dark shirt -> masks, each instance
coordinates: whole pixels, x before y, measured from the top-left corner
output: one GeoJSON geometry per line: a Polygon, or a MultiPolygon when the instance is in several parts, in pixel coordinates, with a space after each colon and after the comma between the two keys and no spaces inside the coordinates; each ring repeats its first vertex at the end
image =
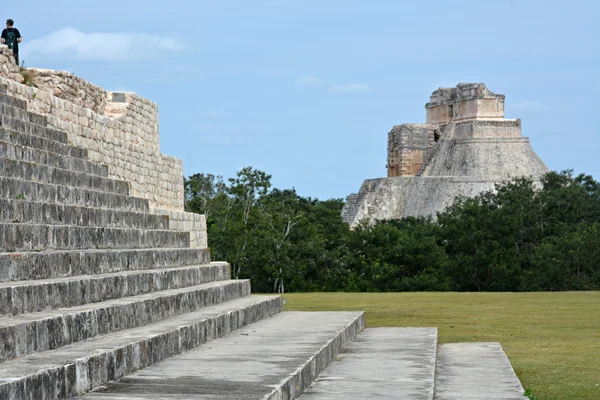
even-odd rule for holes
{"type": "Polygon", "coordinates": [[[18,53],[19,52],[18,43],[18,39],[22,37],[18,29],[14,28],[7,28],[2,31],[1,38],[5,40],[5,44],[9,46],[10,49],[11,47],[14,53],[18,53]]]}

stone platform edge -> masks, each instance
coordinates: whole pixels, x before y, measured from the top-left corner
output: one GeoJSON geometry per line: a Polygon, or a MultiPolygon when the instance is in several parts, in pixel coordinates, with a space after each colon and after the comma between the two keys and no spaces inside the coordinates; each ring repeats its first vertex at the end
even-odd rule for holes
{"type": "Polygon", "coordinates": [[[339,332],[316,352],[300,367],[281,381],[273,390],[270,394],[266,395],[262,400],[276,400],[295,399],[305,390],[306,390],[319,375],[338,355],[365,327],[365,316],[364,312],[360,312],[357,317],[339,332]]]}

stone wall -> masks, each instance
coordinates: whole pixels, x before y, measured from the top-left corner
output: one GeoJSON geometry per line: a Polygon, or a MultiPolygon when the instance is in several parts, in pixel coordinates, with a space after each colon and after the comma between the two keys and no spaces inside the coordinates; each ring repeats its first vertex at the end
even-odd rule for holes
{"type": "Polygon", "coordinates": [[[455,129],[455,138],[516,138],[521,137],[521,119],[516,119],[514,120],[482,120],[457,123],[455,129]]]}
{"type": "Polygon", "coordinates": [[[51,93],[57,97],[87,109],[89,109],[100,115],[104,114],[107,101],[107,95],[105,90],[98,86],[90,83],[79,77],[65,71],[58,71],[43,69],[27,68],[33,74],[34,86],[40,89],[51,93]]]}
{"type": "Polygon", "coordinates": [[[70,145],[88,149],[88,159],[108,166],[109,177],[129,182],[131,196],[147,199],[153,213],[168,215],[170,219],[169,226],[172,230],[190,232],[191,247],[207,247],[206,223],[205,216],[183,212],[184,202],[183,171],[181,159],[160,153],[158,109],[156,104],[133,93],[109,92],[67,72],[36,69],[27,69],[34,74],[35,86],[21,85],[22,77],[12,58],[12,52],[5,46],[0,46],[0,84],[6,86],[10,95],[27,102],[28,110],[46,116],[49,126],[67,132],[70,145]]]}
{"type": "Polygon", "coordinates": [[[183,210],[183,168],[180,160],[160,153],[159,142],[158,108],[156,104],[133,93],[126,93],[116,96],[119,102],[114,103],[115,93],[107,94],[104,116],[82,106],[60,98],[47,91],[23,85],[11,80],[0,78],[0,83],[7,85],[10,94],[20,99],[27,101],[29,110],[47,116],[49,126],[66,131],[71,145],[88,148],[90,160],[108,165],[110,177],[131,182],[131,195],[148,199],[152,208],[183,210]]]}
{"type": "Polygon", "coordinates": [[[430,124],[444,124],[452,121],[456,122],[461,120],[474,119],[502,119],[504,116],[504,106],[505,96],[496,94],[488,90],[484,83],[462,83],[453,88],[441,88],[433,92],[430,98],[430,102],[426,104],[426,121],[430,124]]]}
{"type": "Polygon", "coordinates": [[[160,209],[152,209],[150,212],[161,215],[167,215],[169,218],[169,229],[179,231],[190,232],[190,247],[195,248],[208,248],[206,219],[204,215],[180,211],[160,209]]]}
{"type": "Polygon", "coordinates": [[[424,124],[401,124],[393,127],[388,134],[388,152],[387,161],[388,177],[407,176],[414,176],[420,168],[423,163],[426,152],[433,146],[434,140],[434,129],[432,125],[424,124]]]}
{"type": "Polygon", "coordinates": [[[399,215],[403,215],[406,201],[405,194],[408,193],[407,189],[415,178],[413,177],[395,177],[391,178],[368,179],[364,181],[358,193],[349,195],[342,211],[342,219],[347,222],[353,227],[361,221],[371,222],[374,220],[381,220],[397,218],[399,215]]]}
{"type": "Polygon", "coordinates": [[[15,62],[12,51],[5,45],[0,45],[0,77],[8,79],[20,83],[23,81],[23,78],[19,72],[19,69],[15,62]]]}

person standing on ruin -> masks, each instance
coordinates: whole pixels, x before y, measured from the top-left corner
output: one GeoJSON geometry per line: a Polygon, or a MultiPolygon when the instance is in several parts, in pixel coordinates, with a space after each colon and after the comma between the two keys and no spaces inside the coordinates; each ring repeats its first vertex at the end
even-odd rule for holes
{"type": "Polygon", "coordinates": [[[11,18],[6,21],[6,29],[3,30],[1,36],[1,43],[7,45],[13,52],[13,54],[16,64],[19,65],[19,45],[22,41],[21,35],[18,29],[14,28],[14,22],[11,18]]]}

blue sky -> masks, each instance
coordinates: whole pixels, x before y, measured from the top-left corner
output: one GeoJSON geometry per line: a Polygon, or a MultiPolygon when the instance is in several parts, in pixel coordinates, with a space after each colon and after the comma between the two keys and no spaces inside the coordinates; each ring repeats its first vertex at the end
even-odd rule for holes
{"type": "Polygon", "coordinates": [[[473,1],[331,0],[225,0],[113,1],[37,1],[3,3],[4,18],[13,17],[24,38],[20,57],[30,67],[68,70],[109,90],[131,90],[160,104],[161,151],[183,159],[185,176],[200,172],[232,176],[244,166],[251,165],[273,175],[272,183],[279,188],[295,187],[300,195],[322,198],[343,197],[358,190],[364,179],[385,176],[387,133],[395,124],[425,122],[424,105],[435,88],[463,82],[485,82],[490,90],[506,95],[506,118],[522,118],[524,132],[543,161],[553,170],[572,169],[600,178],[600,23],[600,4],[596,1],[513,0],[473,1]]]}

